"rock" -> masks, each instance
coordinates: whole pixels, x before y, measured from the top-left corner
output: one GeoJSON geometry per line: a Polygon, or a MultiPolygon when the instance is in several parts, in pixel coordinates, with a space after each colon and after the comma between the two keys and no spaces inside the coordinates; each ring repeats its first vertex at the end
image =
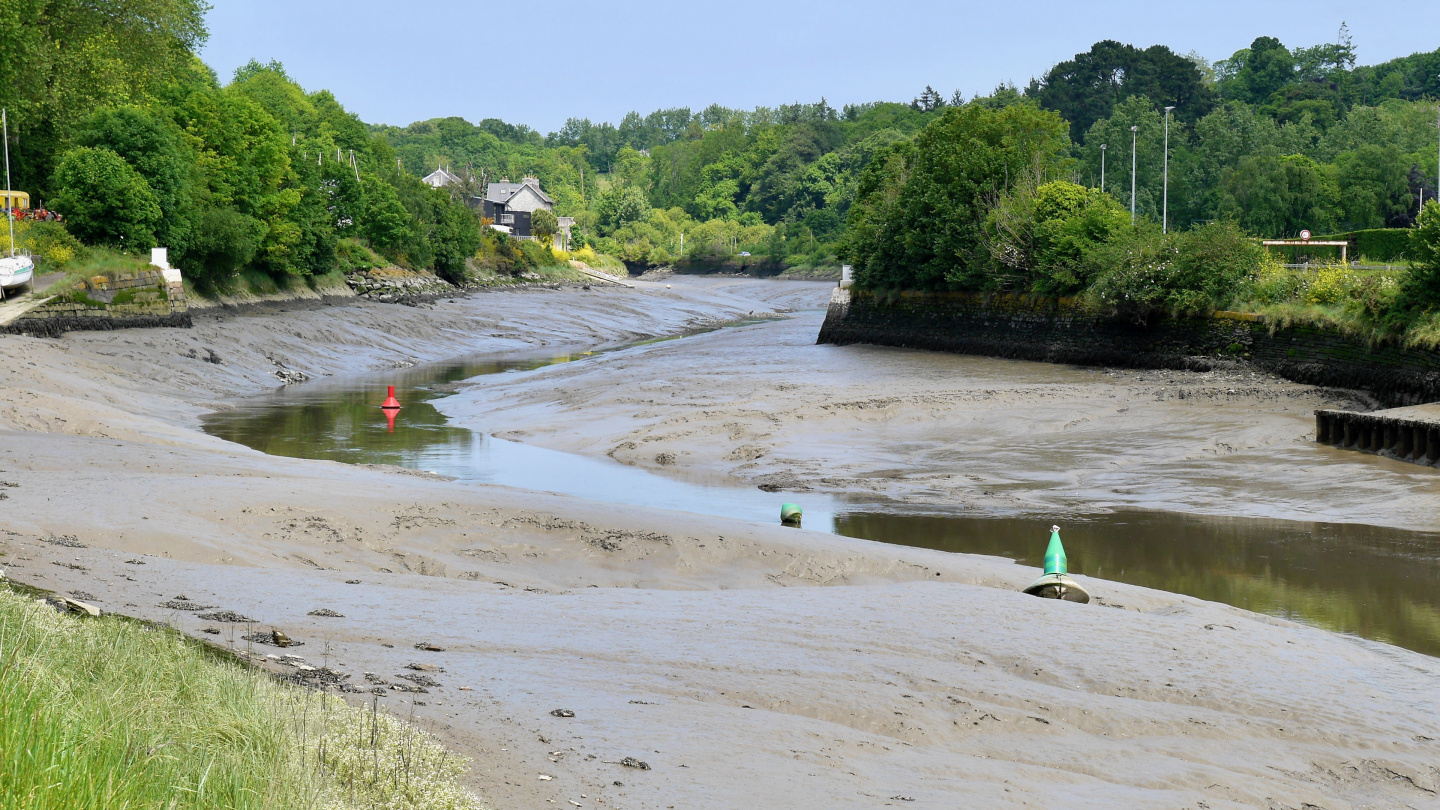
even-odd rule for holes
{"type": "Polygon", "coordinates": [[[204,620],[217,622],[234,623],[253,623],[255,620],[233,611],[225,610],[207,614],[199,614],[198,618],[204,620]]]}
{"type": "Polygon", "coordinates": [[[346,579],[345,584],[361,584],[361,580],[355,579],[357,580],[347,580],[346,579]]]}
{"type": "Polygon", "coordinates": [[[544,774],[540,774],[538,777],[538,780],[543,781],[549,781],[554,780],[552,776],[544,774]]]}
{"type": "Polygon", "coordinates": [[[626,757],[618,763],[626,767],[642,770],[650,770],[651,768],[648,764],[633,757],[626,757]]]}
{"type": "Polygon", "coordinates": [[[207,627],[202,629],[203,633],[215,635],[218,635],[222,632],[217,628],[211,627],[207,627]]]}
{"type": "Polygon", "coordinates": [[[439,652],[444,651],[444,648],[428,642],[421,642],[414,645],[416,649],[424,651],[439,652]]]}
{"type": "Polygon", "coordinates": [[[325,608],[318,608],[311,611],[306,615],[322,617],[332,617],[343,618],[344,614],[325,608]]]}
{"type": "Polygon", "coordinates": [[[550,711],[551,716],[566,718],[573,718],[575,715],[575,711],[561,708],[550,711]]]}
{"type": "Polygon", "coordinates": [[[423,672],[444,672],[445,670],[440,666],[429,664],[411,663],[406,665],[407,669],[423,672]]]}
{"type": "Polygon", "coordinates": [[[81,613],[90,617],[99,617],[103,614],[99,608],[82,601],[67,597],[59,597],[59,600],[63,605],[66,610],[76,613],[81,613]]]}

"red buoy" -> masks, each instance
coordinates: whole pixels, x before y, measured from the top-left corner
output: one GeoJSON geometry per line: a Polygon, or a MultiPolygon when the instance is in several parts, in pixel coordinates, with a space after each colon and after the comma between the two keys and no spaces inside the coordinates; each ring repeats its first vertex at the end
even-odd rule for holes
{"type": "Polygon", "coordinates": [[[399,410],[401,406],[394,394],[394,386],[392,385],[388,387],[388,396],[380,408],[387,410],[399,410]]]}

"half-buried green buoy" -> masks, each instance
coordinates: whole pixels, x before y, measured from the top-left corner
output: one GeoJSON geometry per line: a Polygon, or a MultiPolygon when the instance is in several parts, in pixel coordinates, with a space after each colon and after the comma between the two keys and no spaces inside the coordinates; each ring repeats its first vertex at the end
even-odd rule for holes
{"type": "Polygon", "coordinates": [[[1084,603],[1088,603],[1090,597],[1087,591],[1077,582],[1068,576],[1068,561],[1059,532],[1059,526],[1053,526],[1051,538],[1044,559],[1044,575],[1025,589],[1025,593],[1042,597],[1084,603]]]}
{"type": "Polygon", "coordinates": [[[784,503],[781,507],[781,521],[783,525],[799,526],[802,520],[803,510],[798,505],[791,503],[784,503]]]}

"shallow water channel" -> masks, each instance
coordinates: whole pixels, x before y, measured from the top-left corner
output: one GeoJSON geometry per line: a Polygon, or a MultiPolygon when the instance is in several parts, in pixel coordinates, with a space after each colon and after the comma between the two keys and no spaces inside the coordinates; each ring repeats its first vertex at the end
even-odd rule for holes
{"type": "MultiPolygon", "coordinates": [[[[270,454],[356,463],[387,464],[431,471],[463,480],[568,494],[592,500],[658,507],[776,523],[781,502],[792,501],[805,507],[804,527],[857,538],[958,552],[1002,556],[1039,569],[1051,519],[914,513],[901,504],[849,500],[818,493],[765,492],[736,480],[662,475],[600,457],[589,457],[508,441],[451,424],[431,402],[452,394],[456,383],[490,374],[523,373],[559,363],[582,361],[596,352],[580,351],[539,356],[474,357],[366,376],[289,386],[205,417],[206,432],[270,454]],[[391,426],[379,408],[389,384],[404,406],[391,426]]],[[[1121,512],[1062,520],[1071,572],[1191,595],[1390,643],[1432,655],[1440,655],[1440,535],[1361,525],[1209,517],[1163,512],[1121,512]]]]}

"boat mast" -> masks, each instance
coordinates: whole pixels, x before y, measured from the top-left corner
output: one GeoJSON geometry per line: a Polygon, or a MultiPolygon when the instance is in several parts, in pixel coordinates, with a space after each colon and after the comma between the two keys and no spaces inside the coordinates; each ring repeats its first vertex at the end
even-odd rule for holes
{"type": "Polygon", "coordinates": [[[9,226],[10,246],[10,257],[15,256],[14,218],[13,213],[13,199],[11,191],[10,165],[8,147],[8,114],[4,108],[0,108],[0,133],[3,133],[4,145],[6,179],[5,212],[9,226]]]}

